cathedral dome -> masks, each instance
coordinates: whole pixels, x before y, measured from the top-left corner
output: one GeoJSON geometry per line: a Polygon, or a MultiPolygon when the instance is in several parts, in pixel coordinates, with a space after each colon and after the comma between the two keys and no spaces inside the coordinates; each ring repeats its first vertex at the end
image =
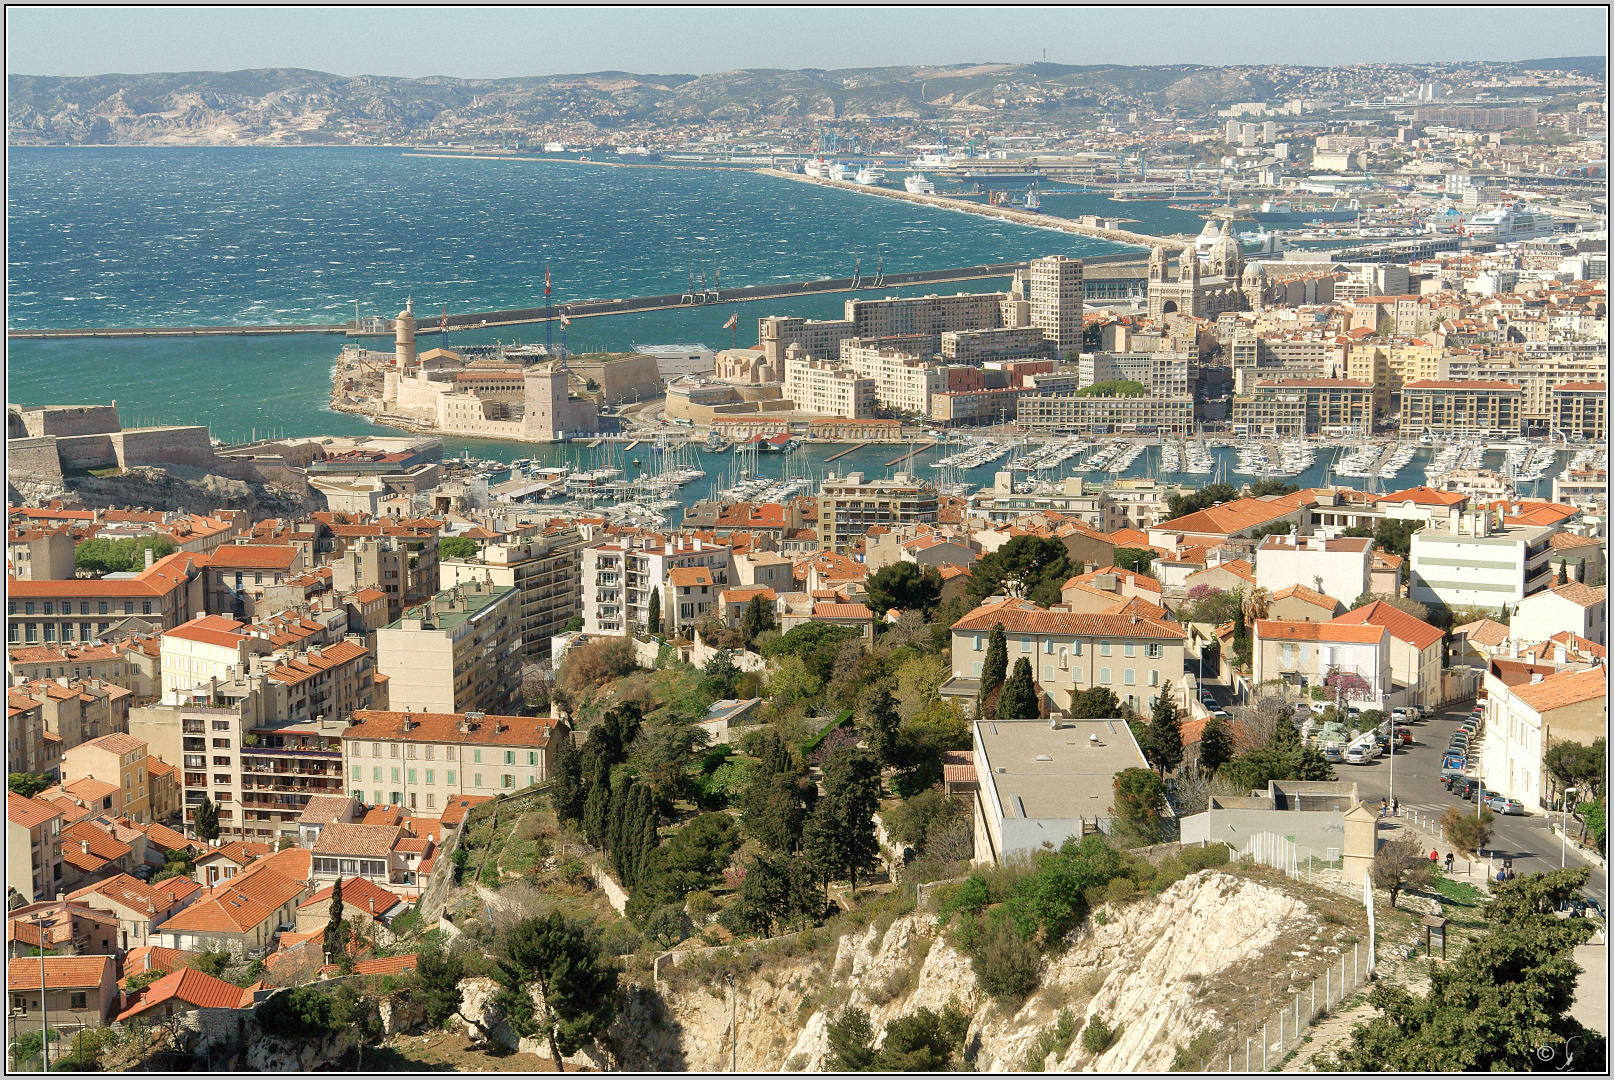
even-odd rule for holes
{"type": "Polygon", "coordinates": [[[1243,275],[1244,282],[1249,283],[1257,283],[1264,279],[1265,275],[1264,268],[1262,264],[1258,262],[1252,262],[1245,269],[1243,275]]]}

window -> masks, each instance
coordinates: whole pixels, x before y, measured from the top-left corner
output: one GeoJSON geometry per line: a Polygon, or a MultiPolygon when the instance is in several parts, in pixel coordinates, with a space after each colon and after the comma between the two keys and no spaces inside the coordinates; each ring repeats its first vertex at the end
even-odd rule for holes
{"type": "Polygon", "coordinates": [[[482,751],[479,747],[473,750],[473,763],[482,763],[482,751]]]}
{"type": "Polygon", "coordinates": [[[1159,673],[1158,669],[1151,669],[1149,673],[1149,685],[1152,687],[1156,687],[1160,685],[1159,673]]]}
{"type": "Polygon", "coordinates": [[[407,770],[407,782],[410,784],[416,784],[416,770],[412,768],[407,770]]]}
{"type": "Polygon", "coordinates": [[[426,784],[430,785],[435,783],[435,775],[434,770],[428,768],[425,772],[425,780],[426,784]]]}
{"type": "Polygon", "coordinates": [[[1020,640],[1021,652],[1028,653],[1032,651],[1033,646],[1031,637],[1022,636],[1020,640]]]}
{"type": "Polygon", "coordinates": [[[231,758],[227,755],[216,755],[212,758],[214,766],[229,766],[231,763],[231,758]]]}
{"type": "Polygon", "coordinates": [[[109,613],[107,601],[100,601],[98,604],[98,614],[105,615],[109,613]]]}
{"type": "Polygon", "coordinates": [[[35,614],[35,603],[30,601],[31,602],[25,602],[24,609],[24,613],[30,615],[35,614]]]}
{"type": "Polygon", "coordinates": [[[1111,680],[1111,670],[1107,667],[1103,667],[1099,669],[1099,682],[1109,684],[1111,680]]]}
{"type": "Polygon", "coordinates": [[[372,805],[381,805],[383,802],[383,793],[379,790],[375,790],[373,793],[372,805]]]}
{"type": "Polygon", "coordinates": [[[393,743],[389,743],[390,753],[390,757],[395,758],[399,758],[399,744],[395,742],[393,743]]]}
{"type": "Polygon", "coordinates": [[[87,1008],[87,992],[72,992],[70,995],[70,1009],[75,1010],[82,1010],[87,1008]]]}
{"type": "Polygon", "coordinates": [[[90,605],[88,601],[80,601],[80,609],[79,613],[85,615],[90,614],[90,605]]]}
{"type": "Polygon", "coordinates": [[[538,763],[536,751],[529,751],[527,754],[527,764],[534,766],[538,763]]]}
{"type": "Polygon", "coordinates": [[[515,764],[515,752],[508,750],[504,752],[504,764],[515,764]]]}
{"type": "Polygon", "coordinates": [[[424,756],[426,760],[434,760],[435,752],[435,747],[432,745],[426,745],[424,749],[424,756]]]}
{"type": "Polygon", "coordinates": [[[456,784],[456,774],[454,770],[448,770],[446,773],[446,782],[450,787],[456,784]]]}
{"type": "Polygon", "coordinates": [[[1055,677],[1055,666],[1051,665],[1043,665],[1042,670],[1042,681],[1045,683],[1050,683],[1054,681],[1055,677]]]}
{"type": "MultiPolygon", "coordinates": [[[[313,869],[316,874],[330,874],[334,875],[339,873],[338,861],[333,858],[318,857],[313,859],[313,869]]],[[[355,794],[362,797],[362,793],[355,794]]]]}
{"type": "Polygon", "coordinates": [[[389,800],[390,804],[395,805],[401,804],[402,800],[402,793],[397,791],[389,792],[389,800]]]}
{"type": "Polygon", "coordinates": [[[386,863],[383,861],[369,860],[363,860],[360,864],[360,873],[369,876],[384,876],[386,873],[386,863]]]}
{"type": "Polygon", "coordinates": [[[482,774],[476,773],[473,778],[474,782],[473,786],[479,788],[483,787],[482,778],[482,774]]]}
{"type": "Polygon", "coordinates": [[[1084,677],[1084,671],[1082,667],[1079,666],[1072,669],[1072,677],[1073,681],[1078,683],[1082,681],[1084,677]]]}
{"type": "Polygon", "coordinates": [[[43,603],[43,614],[49,615],[54,613],[54,606],[53,602],[47,601],[43,603]]]}
{"type": "Polygon", "coordinates": [[[362,780],[362,767],[355,764],[352,768],[352,779],[356,781],[362,780]]]}
{"type": "Polygon", "coordinates": [[[130,601],[125,601],[124,606],[124,614],[130,615],[134,614],[134,603],[131,599],[130,601]]]}
{"type": "Polygon", "coordinates": [[[152,603],[149,601],[142,601],[142,614],[152,614],[152,603]]]}
{"type": "Polygon", "coordinates": [[[382,772],[381,767],[377,766],[372,769],[373,775],[373,782],[382,782],[382,772]]]}
{"type": "Polygon", "coordinates": [[[451,745],[445,748],[445,760],[451,761],[456,760],[457,748],[451,745]]]}
{"type": "Polygon", "coordinates": [[[1135,669],[1126,667],[1123,671],[1123,680],[1125,685],[1133,685],[1135,682],[1135,669]]]}
{"type": "Polygon", "coordinates": [[[211,743],[215,749],[230,749],[231,745],[231,741],[226,738],[214,738],[211,743]]]}
{"type": "Polygon", "coordinates": [[[226,732],[230,731],[231,726],[228,721],[211,721],[211,728],[213,731],[226,732]]]}
{"type": "Polygon", "coordinates": [[[412,792],[409,795],[409,803],[411,810],[417,809],[416,794],[412,792]]]}
{"type": "Polygon", "coordinates": [[[379,744],[375,742],[371,742],[369,745],[370,749],[370,757],[378,757],[380,752],[379,749],[379,744]]]}
{"type": "Polygon", "coordinates": [[[1162,646],[1158,643],[1150,643],[1146,645],[1145,655],[1149,658],[1160,658],[1162,655],[1162,646]]]}
{"type": "Polygon", "coordinates": [[[400,782],[400,769],[394,766],[391,770],[391,781],[396,784],[400,782]]]}
{"type": "Polygon", "coordinates": [[[1126,642],[1124,645],[1124,656],[1130,658],[1136,656],[1136,647],[1134,642],[1126,642]]]}
{"type": "Polygon", "coordinates": [[[433,793],[427,793],[425,797],[425,808],[429,810],[435,809],[435,797],[433,793]]]}
{"type": "Polygon", "coordinates": [[[417,755],[417,748],[415,744],[411,743],[406,745],[406,758],[414,759],[417,755]]]}
{"type": "MultiPolygon", "coordinates": [[[[983,650],[985,636],[977,633],[974,637],[973,649],[978,652],[983,650]]],[[[15,610],[15,606],[13,603],[13,611],[15,610]]]]}
{"type": "Polygon", "coordinates": [[[1107,641],[1100,641],[1099,646],[1100,656],[1111,656],[1111,642],[1107,641]]]}
{"type": "Polygon", "coordinates": [[[502,787],[507,788],[513,788],[515,785],[515,777],[511,774],[503,774],[502,779],[502,787]]]}
{"type": "Polygon", "coordinates": [[[978,678],[983,674],[983,661],[974,661],[972,664],[972,676],[978,678]]]}

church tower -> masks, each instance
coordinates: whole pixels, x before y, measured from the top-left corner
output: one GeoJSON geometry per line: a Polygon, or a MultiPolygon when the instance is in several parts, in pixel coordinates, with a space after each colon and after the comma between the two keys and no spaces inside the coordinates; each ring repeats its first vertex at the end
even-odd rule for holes
{"type": "Polygon", "coordinates": [[[1152,250],[1148,265],[1148,281],[1152,283],[1157,282],[1164,282],[1166,278],[1168,260],[1164,246],[1155,245],[1152,250]]]}

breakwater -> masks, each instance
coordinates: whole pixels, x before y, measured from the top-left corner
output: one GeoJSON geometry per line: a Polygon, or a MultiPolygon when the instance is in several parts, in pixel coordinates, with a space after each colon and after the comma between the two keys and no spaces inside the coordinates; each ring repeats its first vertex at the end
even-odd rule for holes
{"type": "Polygon", "coordinates": [[[1194,237],[1179,235],[1157,236],[1086,225],[1066,219],[995,205],[974,203],[948,196],[924,195],[843,181],[839,181],[776,169],[761,169],[762,174],[876,196],[943,208],[1002,220],[1022,225],[1046,228],[1147,248],[1162,244],[1179,246],[1192,241],[1194,237]]]}

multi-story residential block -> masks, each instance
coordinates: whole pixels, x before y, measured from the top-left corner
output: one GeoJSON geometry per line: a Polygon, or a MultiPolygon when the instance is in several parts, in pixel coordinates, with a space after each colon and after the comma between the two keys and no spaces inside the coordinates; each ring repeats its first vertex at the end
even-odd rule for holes
{"type": "Polygon", "coordinates": [[[38,581],[72,579],[75,573],[75,543],[70,526],[53,527],[33,527],[9,529],[7,535],[7,555],[11,572],[17,579],[38,581]]]}
{"type": "Polygon", "coordinates": [[[1131,381],[1139,383],[1153,396],[1168,397],[1188,397],[1197,378],[1197,355],[1165,351],[1148,353],[1115,353],[1101,352],[1082,355],[1078,363],[1080,387],[1115,381],[1131,381]]]}
{"type": "Polygon", "coordinates": [[[1338,624],[1369,624],[1382,627],[1389,633],[1390,669],[1395,696],[1392,703],[1433,707],[1441,702],[1442,643],[1445,636],[1440,629],[1382,601],[1375,602],[1347,612],[1332,621],[1338,624]]]}
{"type": "Polygon", "coordinates": [[[88,642],[81,644],[64,644],[15,647],[9,651],[9,672],[13,678],[20,677],[27,681],[68,677],[75,679],[99,679],[129,688],[139,694],[136,684],[143,674],[131,670],[132,661],[118,645],[88,642]]]}
{"type": "Polygon", "coordinates": [[[386,595],[387,621],[397,621],[404,607],[419,605],[440,589],[438,538],[436,532],[429,529],[335,526],[337,549],[331,559],[333,589],[339,592],[351,592],[371,588],[381,589],[386,595]]]}
{"type": "Polygon", "coordinates": [[[970,424],[999,424],[1016,418],[1018,414],[1018,402],[1027,391],[1016,387],[982,388],[966,391],[946,391],[933,393],[929,416],[932,421],[947,425],[970,424]]]}
{"type": "Polygon", "coordinates": [[[932,395],[945,390],[947,383],[945,370],[933,362],[896,349],[848,342],[842,343],[842,362],[858,375],[873,380],[877,404],[889,409],[900,410],[924,416],[930,416],[932,395]]]}
{"type": "Polygon", "coordinates": [[[818,501],[818,542],[821,550],[845,554],[869,526],[914,523],[934,524],[937,520],[938,496],[934,488],[919,482],[911,475],[898,473],[890,480],[866,480],[863,473],[855,472],[840,478],[831,476],[823,481],[818,501]]]}
{"type": "Polygon", "coordinates": [[[637,541],[632,536],[587,547],[582,552],[583,617],[585,633],[619,636],[647,626],[651,592],[661,590],[672,568],[695,567],[707,569],[715,585],[726,586],[729,582],[733,549],[728,545],[707,544],[702,538],[642,536],[637,541]]]}
{"type": "Polygon", "coordinates": [[[153,933],[166,921],[203,897],[204,888],[188,878],[174,877],[149,885],[127,874],[120,874],[74,890],[65,899],[83,902],[98,910],[109,911],[116,916],[119,926],[118,950],[123,952],[153,944],[153,933]]]}
{"type": "MultiPolygon", "coordinates": [[[[36,964],[8,965],[8,990],[14,1019],[7,1028],[14,1039],[30,1032],[40,1034],[47,1023],[51,1028],[50,1042],[70,1042],[76,1032],[103,1027],[112,1019],[117,999],[116,964],[112,955],[46,956],[36,964]]],[[[57,1053],[67,1052],[64,1045],[57,1053]]]]}
{"type": "Polygon", "coordinates": [[[51,899],[63,878],[61,833],[64,814],[61,808],[37,798],[27,798],[8,791],[7,858],[7,885],[8,897],[14,892],[27,902],[51,899]]]}
{"type": "Polygon", "coordinates": [[[74,779],[88,778],[101,780],[122,788],[121,808],[124,815],[139,824],[152,821],[149,796],[150,784],[147,772],[147,743],[143,740],[124,733],[115,733],[91,740],[66,750],[62,764],[66,775],[74,779]]]}
{"type": "Polygon", "coordinates": [[[46,954],[66,956],[114,956],[121,951],[118,946],[118,921],[110,912],[96,909],[84,903],[63,899],[24,905],[7,910],[7,940],[16,944],[12,948],[42,948],[46,954]]]}
{"type": "Polygon", "coordinates": [[[1447,521],[1423,528],[1412,534],[1409,597],[1423,604],[1500,610],[1550,586],[1553,574],[1551,537],[1557,526],[1494,526],[1487,511],[1453,513],[1447,521]]]}
{"type": "Polygon", "coordinates": [[[570,726],[564,719],[506,716],[480,712],[462,713],[360,711],[341,736],[344,773],[349,794],[374,805],[402,806],[426,815],[447,807],[451,798],[466,795],[493,796],[530,787],[549,778],[559,740],[569,736],[570,726]]]}
{"type": "Polygon", "coordinates": [[[720,615],[719,595],[723,587],[715,583],[709,570],[703,567],[672,568],[663,587],[663,598],[661,603],[663,631],[669,635],[691,638],[695,624],[709,613],[720,615]]]}
{"type": "Polygon", "coordinates": [[[10,698],[16,700],[25,697],[39,704],[42,721],[49,733],[60,740],[59,745],[63,753],[84,742],[112,733],[126,730],[127,716],[132,693],[125,688],[95,679],[72,679],[60,677],[54,680],[40,680],[19,683],[10,688],[10,698]]]}
{"type": "Polygon", "coordinates": [[[1466,433],[1492,430],[1513,433],[1519,432],[1522,416],[1521,388],[1518,384],[1489,380],[1455,381],[1422,380],[1403,384],[1399,429],[1405,433],[1466,433]]]}
{"type": "Polygon", "coordinates": [[[1083,267],[1081,260],[1061,255],[1053,255],[1031,260],[1026,289],[1031,325],[1041,330],[1048,350],[1057,358],[1066,358],[1079,353],[1083,343],[1083,302],[1084,298],[1083,267]]]}
{"type": "Polygon", "coordinates": [[[797,411],[855,419],[873,417],[877,403],[877,389],[875,380],[829,362],[821,362],[788,354],[785,361],[785,396],[794,402],[797,411]]]}
{"type": "Polygon", "coordinates": [[[190,620],[162,633],[160,650],[162,678],[161,694],[165,697],[203,685],[214,679],[230,679],[235,673],[248,671],[252,656],[268,654],[272,647],[265,632],[253,630],[242,623],[223,615],[206,615],[190,620]]]}
{"type": "Polygon", "coordinates": [[[1383,625],[1275,620],[1258,620],[1253,628],[1252,677],[1257,685],[1277,679],[1297,688],[1335,687],[1344,701],[1361,703],[1364,708],[1384,708],[1394,692],[1389,631],[1383,625]]]}
{"type": "Polygon", "coordinates": [[[390,702],[390,680],[378,673],[374,653],[355,639],[306,650],[281,650],[254,662],[256,671],[284,689],[284,717],[299,723],[321,717],[344,719],[359,709],[387,708],[390,702]]]}
{"type": "Polygon", "coordinates": [[[989,600],[952,626],[952,676],[940,691],[973,710],[989,638],[995,625],[1001,623],[1007,635],[1010,667],[1022,656],[1031,664],[1040,700],[1052,711],[1069,710],[1073,694],[1092,688],[1109,689],[1130,708],[1146,714],[1159,694],[1171,694],[1180,706],[1186,704],[1180,684],[1183,673],[1185,632],[1177,623],[1125,614],[1074,613],[1061,605],[1046,610],[1026,599],[989,600]]]}
{"type": "Polygon", "coordinates": [[[794,561],[775,552],[752,551],[737,554],[733,556],[734,582],[739,587],[767,587],[780,594],[792,590],[794,561]]]}
{"type": "Polygon", "coordinates": [[[1608,395],[1606,382],[1566,382],[1559,384],[1550,391],[1548,410],[1550,431],[1594,441],[1604,440],[1607,435],[1607,405],[1608,395]]]}
{"type": "Polygon", "coordinates": [[[221,546],[206,557],[206,605],[210,613],[228,616],[241,621],[250,621],[269,611],[263,609],[266,588],[281,586],[301,575],[304,569],[303,552],[294,545],[235,543],[221,546]]]}
{"type": "Polygon", "coordinates": [[[178,551],[140,571],[108,575],[98,579],[34,580],[7,579],[9,645],[92,641],[105,637],[115,624],[135,615],[157,628],[168,629],[192,617],[205,605],[202,575],[205,557],[178,551]]]}
{"type": "Polygon", "coordinates": [[[1097,531],[1108,533],[1120,527],[1121,513],[1109,490],[1079,477],[1068,477],[1061,481],[1057,492],[1017,493],[1013,491],[1011,471],[996,472],[993,488],[975,492],[968,500],[968,516],[996,524],[1006,524],[1032,513],[1052,511],[1078,520],[1097,531]]]}
{"type": "Polygon", "coordinates": [[[558,528],[511,543],[488,544],[473,559],[440,561],[439,568],[442,584],[446,588],[472,580],[490,580],[495,586],[514,587],[519,593],[520,628],[525,654],[529,659],[549,658],[551,637],[562,632],[567,622],[581,611],[582,578],[580,556],[585,541],[574,525],[562,524],[558,528]]]}
{"type": "Polygon", "coordinates": [[[401,618],[376,631],[376,670],[388,678],[390,705],[416,711],[500,711],[514,703],[519,690],[522,643],[520,631],[520,594],[516,588],[469,580],[439,593],[426,602],[406,609],[401,618]]]}
{"type": "Polygon", "coordinates": [[[945,359],[958,364],[978,365],[986,361],[1044,356],[1048,351],[1048,344],[1039,325],[1025,326],[1009,326],[944,332],[940,336],[940,352],[945,359]]]}
{"type": "Polygon", "coordinates": [[[1018,402],[1018,420],[1021,429],[1029,432],[1052,434],[1102,434],[1153,433],[1186,435],[1194,433],[1194,399],[1190,397],[1118,396],[1073,396],[1022,394],[1018,402]]]}
{"type": "Polygon", "coordinates": [[[6,751],[9,773],[23,773],[46,776],[53,780],[59,780],[62,755],[62,740],[46,728],[40,702],[25,694],[8,691],[8,713],[6,751]]]}
{"type": "Polygon", "coordinates": [[[1544,759],[1551,746],[1571,741],[1587,747],[1607,736],[1607,678],[1603,666],[1543,672],[1537,666],[1495,659],[1489,664],[1484,682],[1487,696],[1481,775],[1485,784],[1507,797],[1519,799],[1530,813],[1545,813],[1557,793],[1549,788],[1552,780],[1544,759]]]}
{"type": "Polygon", "coordinates": [[[1374,385],[1368,381],[1356,379],[1257,379],[1247,395],[1235,395],[1232,404],[1232,421],[1235,432],[1284,438],[1299,438],[1324,432],[1341,433],[1345,431],[1364,433],[1372,427],[1374,385]]]}

